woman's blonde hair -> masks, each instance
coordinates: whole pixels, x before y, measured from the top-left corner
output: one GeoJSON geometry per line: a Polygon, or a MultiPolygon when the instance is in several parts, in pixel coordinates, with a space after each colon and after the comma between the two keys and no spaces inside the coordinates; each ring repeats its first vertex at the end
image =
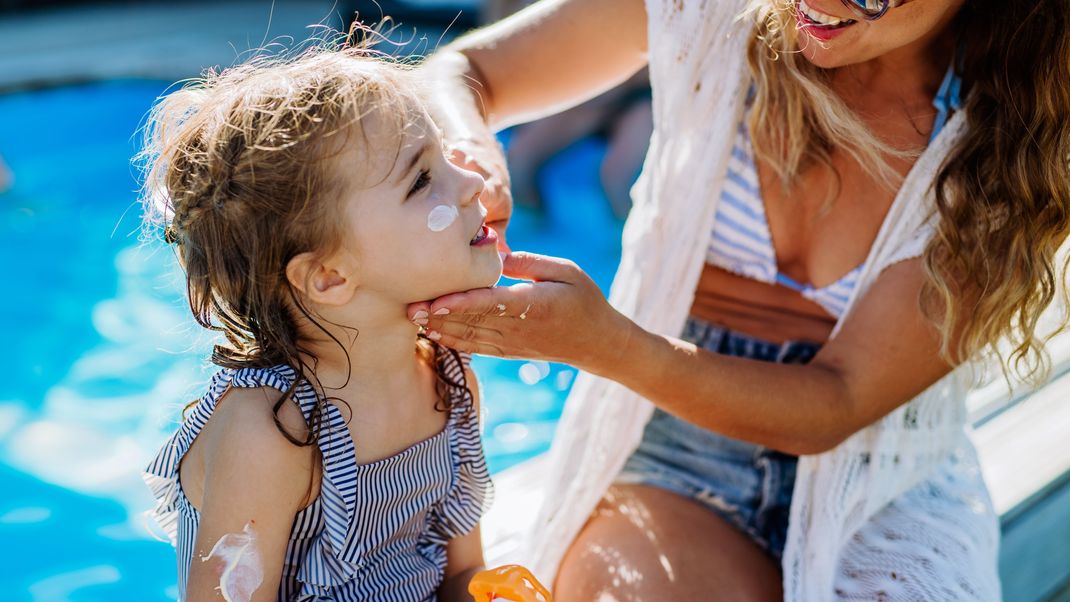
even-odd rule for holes
{"type": "MultiPolygon", "coordinates": [[[[1006,373],[1034,383],[1046,377],[1049,361],[1043,346],[1048,336],[1040,335],[1040,315],[1056,298],[1065,299],[1067,264],[1057,254],[1070,229],[1070,2],[1059,0],[1009,2],[1005,0],[968,0],[951,24],[956,37],[955,67],[963,82],[967,131],[943,163],[934,183],[939,225],[923,256],[926,278],[919,301],[926,316],[940,331],[942,356],[956,363],[984,352],[993,353],[1006,373]]],[[[895,149],[878,139],[828,86],[830,72],[813,65],[799,54],[794,0],[755,0],[756,34],[747,52],[756,87],[751,120],[756,155],[770,164],[786,187],[807,167],[829,163],[832,148],[845,152],[857,163],[876,170],[879,179],[894,185],[901,179],[888,160],[917,154],[919,149],[895,149]]],[[[1058,324],[1066,325],[1065,313],[1058,324]]]]}
{"type": "MultiPolygon", "coordinates": [[[[220,72],[211,71],[161,99],[151,110],[139,159],[145,170],[143,195],[147,224],[155,230],[162,226],[186,274],[188,301],[195,320],[204,328],[221,333],[225,341],[213,347],[212,362],[224,368],[268,367],[284,364],[296,369],[298,377],[275,406],[276,424],[292,442],[306,446],[316,442],[327,398],[317,380],[319,399],[307,436],[293,437],[278,423],[278,411],[303,380],[315,380],[316,357],[303,346],[300,319],[334,338],[310,312],[286,276],[286,265],[297,255],[308,252],[326,255],[342,244],[342,183],[332,158],[356,137],[369,141],[360,124],[370,115],[398,132],[396,145],[371,151],[397,154],[414,107],[422,106],[409,68],[366,48],[321,41],[291,56],[260,57],[220,72]]],[[[442,410],[449,407],[448,388],[462,387],[439,370],[442,410]]],[[[436,360],[444,351],[424,340],[422,350],[436,360]]]]}

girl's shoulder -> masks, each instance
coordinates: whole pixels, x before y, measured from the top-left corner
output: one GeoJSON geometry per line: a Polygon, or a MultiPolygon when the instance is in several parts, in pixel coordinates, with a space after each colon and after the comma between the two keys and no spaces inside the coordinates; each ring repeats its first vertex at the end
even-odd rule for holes
{"type": "Polygon", "coordinates": [[[286,394],[293,381],[291,372],[279,369],[245,369],[231,370],[228,385],[218,391],[194,445],[203,449],[202,458],[204,467],[244,470],[254,469],[256,464],[270,471],[270,467],[299,469],[307,466],[315,445],[299,445],[295,442],[309,441],[309,429],[297,393],[286,394]]]}
{"type": "Polygon", "coordinates": [[[279,440],[308,441],[309,431],[306,418],[306,409],[316,402],[310,388],[300,383],[294,387],[295,371],[287,365],[262,368],[220,369],[213,378],[211,386],[187,420],[201,421],[201,430],[208,430],[214,424],[224,437],[243,443],[277,444],[279,440]]]}
{"type": "Polygon", "coordinates": [[[278,499],[307,497],[308,479],[296,477],[314,470],[316,447],[295,445],[283,432],[284,427],[297,440],[303,439],[307,429],[301,408],[290,400],[275,408],[288,386],[280,387],[279,372],[266,369],[222,369],[214,375],[206,393],[187,414],[181,425],[163,446],[146,470],[144,477],[157,501],[153,515],[174,544],[178,539],[178,513],[204,509],[204,493],[210,489],[217,495],[251,496],[270,495],[278,499]]]}
{"type": "Polygon", "coordinates": [[[310,431],[301,408],[291,399],[279,403],[285,393],[267,384],[254,387],[232,387],[227,389],[217,402],[215,409],[204,430],[203,435],[217,435],[229,444],[256,447],[262,451],[277,447],[281,452],[295,451],[302,446],[295,445],[294,441],[308,441],[310,431]]]}

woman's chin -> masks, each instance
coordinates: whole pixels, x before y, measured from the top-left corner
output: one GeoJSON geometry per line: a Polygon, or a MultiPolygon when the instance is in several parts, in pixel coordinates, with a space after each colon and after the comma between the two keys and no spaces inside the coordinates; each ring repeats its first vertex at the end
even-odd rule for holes
{"type": "Polygon", "coordinates": [[[845,66],[854,62],[859,62],[846,59],[845,53],[839,52],[836,49],[828,47],[823,47],[815,41],[813,43],[803,46],[801,53],[806,60],[815,66],[822,69],[832,69],[845,66]]]}
{"type": "Polygon", "coordinates": [[[820,69],[833,69],[866,62],[876,57],[880,54],[859,41],[858,36],[838,38],[830,41],[821,41],[812,38],[801,32],[797,44],[801,50],[800,54],[809,62],[820,69]]]}

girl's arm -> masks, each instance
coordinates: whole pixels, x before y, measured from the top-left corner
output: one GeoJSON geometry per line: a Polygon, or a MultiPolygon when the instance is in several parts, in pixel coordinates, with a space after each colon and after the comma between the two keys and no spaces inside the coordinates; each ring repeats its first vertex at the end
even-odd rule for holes
{"type": "MultiPolygon", "coordinates": [[[[308,501],[313,473],[314,448],[294,446],[279,432],[272,418],[272,404],[280,393],[272,389],[239,389],[227,392],[194,445],[202,446],[199,456],[204,458],[203,498],[200,507],[200,520],[187,582],[187,600],[194,602],[224,600],[220,587],[231,587],[231,600],[273,601],[277,598],[285,552],[295,515],[308,501]]],[[[305,426],[299,410],[291,405],[283,407],[279,418],[299,438],[305,426]]]]}
{"type": "MultiPolygon", "coordinates": [[[[443,582],[439,588],[439,598],[445,602],[463,601],[468,602],[473,599],[468,592],[468,586],[471,579],[475,574],[484,568],[484,559],[480,528],[478,524],[473,530],[463,536],[451,539],[447,545],[447,563],[443,582]]],[[[480,387],[475,374],[470,368],[465,368],[465,378],[473,397],[473,406],[477,416],[481,421],[480,387]]]]}
{"type": "Polygon", "coordinates": [[[452,539],[447,545],[447,565],[443,582],[439,588],[439,598],[445,602],[470,602],[473,598],[468,592],[468,586],[473,576],[484,568],[484,560],[480,529],[478,524],[473,530],[464,536],[452,539]]]}
{"type": "Polygon", "coordinates": [[[889,266],[862,299],[836,338],[828,342],[809,365],[786,365],[720,355],[701,350],[684,341],[647,332],[609,306],[597,286],[570,261],[519,252],[506,258],[505,275],[535,282],[444,296],[433,303],[427,328],[437,333],[442,344],[474,353],[565,362],[623,384],[672,414],[711,430],[796,455],[824,452],[920,393],[953,368],[939,354],[939,335],[921,314],[917,297],[924,278],[919,258],[889,266]],[[450,314],[433,315],[444,306],[450,314]]]}

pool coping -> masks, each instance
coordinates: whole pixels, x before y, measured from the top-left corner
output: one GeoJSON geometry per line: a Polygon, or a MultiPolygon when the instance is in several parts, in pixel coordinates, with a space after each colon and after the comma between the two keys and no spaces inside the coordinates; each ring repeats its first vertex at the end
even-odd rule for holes
{"type": "MultiPolygon", "coordinates": [[[[175,81],[198,76],[207,67],[232,65],[248,55],[249,49],[262,47],[273,42],[292,45],[292,39],[303,40],[322,28],[310,28],[308,24],[324,24],[340,29],[348,2],[324,0],[252,0],[218,3],[197,0],[176,5],[161,3],[105,3],[77,6],[56,6],[0,12],[0,93],[111,79],[157,79],[175,81]]],[[[424,45],[429,47],[439,41],[428,36],[424,45]]],[[[427,34],[421,28],[421,38],[427,34]]]]}

